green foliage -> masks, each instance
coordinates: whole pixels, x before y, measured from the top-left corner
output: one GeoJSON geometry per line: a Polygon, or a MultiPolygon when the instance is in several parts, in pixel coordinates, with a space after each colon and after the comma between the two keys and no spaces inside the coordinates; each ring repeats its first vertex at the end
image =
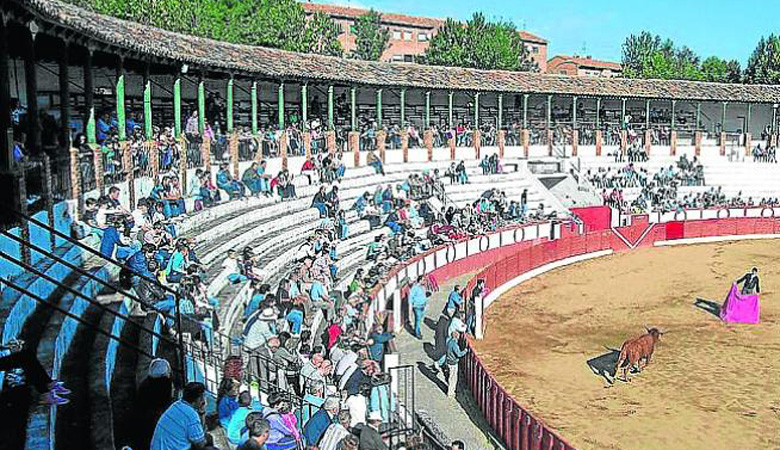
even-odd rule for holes
{"type": "Polygon", "coordinates": [[[780,83],[780,36],[772,34],[766,38],[762,37],[758,43],[756,48],[749,58],[745,72],[745,80],[747,83],[760,84],[776,84],[780,83]]]}
{"type": "Polygon", "coordinates": [[[341,55],[341,47],[338,41],[339,30],[337,24],[323,14],[315,15],[311,20],[307,20],[302,6],[295,0],[69,0],[75,4],[105,14],[178,32],[235,43],[264,46],[294,51],[332,55],[341,55]]]}
{"type": "Polygon", "coordinates": [[[488,22],[481,13],[475,13],[468,22],[464,24],[448,19],[439,31],[431,40],[422,62],[433,65],[466,67],[490,70],[494,69],[516,71],[537,71],[538,67],[531,58],[513,23],[503,21],[493,22],[488,22]]]}
{"type": "Polygon", "coordinates": [[[676,46],[671,39],[663,40],[658,36],[644,31],[637,35],[630,35],[623,43],[622,50],[623,76],[630,78],[708,81],[731,83],[737,83],[741,81],[741,69],[739,64],[736,60],[728,61],[713,56],[708,58],[703,62],[697,54],[687,46],[676,46]]]}
{"type": "Polygon", "coordinates": [[[371,9],[370,11],[358,17],[354,26],[354,31],[356,42],[356,47],[352,53],[352,58],[373,61],[378,61],[388,45],[390,37],[390,31],[381,24],[381,14],[371,9]]]}
{"type": "Polygon", "coordinates": [[[704,82],[705,81],[727,83],[738,83],[741,81],[742,75],[741,67],[739,62],[735,60],[728,61],[714,56],[711,56],[703,61],[701,67],[704,82]]]}

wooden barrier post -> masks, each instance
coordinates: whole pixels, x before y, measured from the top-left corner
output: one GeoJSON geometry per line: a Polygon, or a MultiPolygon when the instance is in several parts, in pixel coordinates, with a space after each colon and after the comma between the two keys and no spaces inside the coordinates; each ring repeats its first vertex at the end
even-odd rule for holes
{"type": "Polygon", "coordinates": [[[211,144],[210,139],[207,139],[204,137],[201,144],[202,163],[206,171],[210,173],[212,172],[211,167],[211,144]]]}
{"type": "MultiPolygon", "coordinates": [[[[228,137],[229,155],[230,161],[234,179],[238,180],[240,176],[239,171],[239,140],[237,134],[233,133],[228,137]]],[[[280,147],[281,145],[281,137],[280,139],[280,147]]]]}
{"type": "Polygon", "coordinates": [[[529,158],[530,138],[530,130],[524,128],[521,132],[522,140],[522,144],[524,152],[524,156],[526,159],[529,158]]]}
{"type": "Polygon", "coordinates": [[[672,130],[670,134],[670,154],[671,156],[675,156],[677,152],[677,131],[673,130],[672,130]]]}
{"type": "Polygon", "coordinates": [[[696,157],[701,155],[702,133],[701,131],[695,131],[694,137],[695,153],[696,157]]]}
{"type": "Polygon", "coordinates": [[[496,140],[499,151],[499,158],[503,160],[505,152],[506,130],[498,130],[497,133],[496,140]]]}
{"type": "Polygon", "coordinates": [[[286,130],[282,130],[279,135],[279,145],[282,161],[282,169],[287,171],[288,167],[288,138],[286,130]]]}
{"type": "Polygon", "coordinates": [[[603,140],[603,131],[601,130],[596,130],[596,135],[595,133],[596,141],[596,156],[601,156],[602,154],[603,140]]]}
{"type": "Polygon", "coordinates": [[[148,141],[143,144],[143,147],[146,149],[149,160],[149,164],[151,165],[151,172],[152,182],[156,184],[159,173],[159,153],[156,147],[152,141],[148,141]]]}
{"type": "Polygon", "coordinates": [[[76,200],[76,205],[74,217],[74,220],[79,220],[83,211],[84,201],[82,195],[82,184],[81,173],[79,165],[79,152],[78,148],[70,147],[70,170],[71,192],[71,198],[76,200]]]}
{"type": "Polygon", "coordinates": [[[423,140],[425,147],[427,151],[427,161],[433,161],[433,131],[429,129],[426,129],[423,134],[423,140]]]}
{"type": "Polygon", "coordinates": [[[336,138],[335,131],[330,130],[325,133],[326,143],[326,147],[328,152],[331,156],[335,155],[336,151],[336,138]]]}
{"type": "MultiPolygon", "coordinates": [[[[120,143],[122,150],[122,166],[125,172],[128,192],[129,204],[130,202],[129,209],[135,208],[136,204],[135,179],[135,172],[133,162],[133,157],[130,144],[126,141],[120,143]]],[[[184,158],[184,152],[180,151],[180,159],[184,158]]]]}
{"type": "Polygon", "coordinates": [[[652,145],[652,133],[650,129],[646,129],[644,134],[645,136],[645,140],[644,144],[645,148],[645,151],[648,157],[650,156],[652,145]]]}
{"type": "Polygon", "coordinates": [[[554,134],[553,130],[549,129],[546,132],[547,136],[548,156],[553,156],[554,135],[554,134]]]}
{"type": "Polygon", "coordinates": [[[452,129],[454,130],[450,130],[450,136],[448,140],[448,143],[450,151],[450,158],[453,162],[456,158],[456,130],[452,129]]]}
{"type": "Polygon", "coordinates": [[[188,193],[188,181],[187,172],[189,164],[189,155],[187,149],[187,142],[185,137],[182,134],[178,139],[180,149],[179,154],[180,154],[179,167],[179,176],[181,189],[182,193],[188,193]]]}
{"type": "Polygon", "coordinates": [[[725,150],[726,146],[726,133],[721,131],[720,136],[720,154],[721,156],[725,156],[726,152],[725,150]]]}
{"type": "Polygon", "coordinates": [[[572,156],[575,157],[578,155],[578,151],[579,131],[575,128],[572,132],[572,137],[571,141],[572,149],[572,156]]]}
{"type": "Polygon", "coordinates": [[[475,152],[475,157],[477,160],[480,159],[481,145],[481,131],[477,129],[476,128],[473,132],[473,144],[475,152]]]}
{"type": "Polygon", "coordinates": [[[310,160],[312,156],[312,144],[311,139],[312,141],[311,132],[306,130],[303,134],[303,141],[305,153],[305,156],[306,160],[310,160]]]}
{"type": "Polygon", "coordinates": [[[752,142],[752,137],[751,133],[747,132],[749,133],[744,133],[745,156],[750,156],[751,152],[752,142]]]}
{"type": "Polygon", "coordinates": [[[356,131],[352,131],[348,133],[348,148],[352,151],[354,159],[354,167],[360,167],[360,150],[359,146],[360,142],[360,133],[356,131]]]}
{"type": "Polygon", "coordinates": [[[95,145],[88,145],[93,150],[94,166],[95,177],[96,187],[99,196],[104,195],[104,178],[103,155],[101,149],[95,145]]]}
{"type": "Polygon", "coordinates": [[[376,143],[379,157],[383,164],[387,163],[386,162],[386,142],[387,134],[384,129],[380,129],[376,135],[376,143]]]}
{"type": "Polygon", "coordinates": [[[408,162],[409,158],[408,137],[408,133],[406,130],[402,130],[400,134],[401,146],[402,151],[403,155],[403,161],[404,163],[408,162]]]}
{"type": "MultiPolygon", "coordinates": [[[[54,208],[54,199],[52,183],[52,173],[50,157],[45,153],[43,156],[43,185],[45,204],[46,208],[48,225],[53,228],[55,227],[54,208]]],[[[51,250],[53,251],[56,246],[56,241],[55,234],[49,231],[51,250]]]]}
{"type": "Polygon", "coordinates": [[[625,155],[627,151],[627,144],[628,140],[627,135],[627,131],[625,130],[621,130],[620,133],[620,149],[619,149],[622,155],[625,155]]]}

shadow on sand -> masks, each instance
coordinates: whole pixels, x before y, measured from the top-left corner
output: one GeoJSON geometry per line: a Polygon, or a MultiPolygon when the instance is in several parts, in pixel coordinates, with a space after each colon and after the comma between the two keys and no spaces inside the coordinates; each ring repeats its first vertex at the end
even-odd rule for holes
{"type": "Polygon", "coordinates": [[[429,366],[419,360],[417,363],[418,370],[427,378],[432,382],[446,395],[447,391],[447,386],[445,382],[438,377],[438,373],[432,370],[429,366]]]}
{"type": "Polygon", "coordinates": [[[697,298],[693,305],[698,308],[713,315],[719,319],[720,319],[721,303],[701,298],[697,298]]]}
{"type": "Polygon", "coordinates": [[[607,349],[611,351],[588,360],[586,363],[591,370],[597,375],[603,377],[608,383],[612,384],[616,373],[615,367],[619,358],[620,352],[617,350],[607,349]]]}

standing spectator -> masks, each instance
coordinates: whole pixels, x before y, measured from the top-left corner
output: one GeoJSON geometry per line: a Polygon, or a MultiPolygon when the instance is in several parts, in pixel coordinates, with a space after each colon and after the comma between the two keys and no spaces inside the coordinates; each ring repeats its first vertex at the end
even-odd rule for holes
{"type": "Polygon", "coordinates": [[[463,299],[460,286],[456,285],[453,289],[449,296],[445,307],[442,313],[449,318],[451,318],[455,312],[461,309],[463,304],[463,299]]]}
{"type": "Polygon", "coordinates": [[[442,371],[447,382],[447,395],[452,398],[454,397],[458,378],[458,365],[460,358],[466,355],[467,351],[460,348],[458,340],[460,336],[460,332],[453,331],[447,342],[447,353],[446,353],[444,365],[441,366],[442,371]]]}
{"type": "Polygon", "coordinates": [[[182,399],[175,402],[165,411],[158,422],[154,432],[151,444],[151,450],[180,450],[193,449],[198,450],[205,449],[207,445],[206,437],[200,415],[205,409],[205,386],[198,382],[189,382],[183,389],[182,399]]]}
{"type": "Polygon", "coordinates": [[[234,378],[226,377],[222,381],[219,389],[217,401],[218,418],[222,427],[227,430],[231,419],[235,411],[239,409],[238,397],[240,386],[240,382],[234,378]]]}
{"type": "Polygon", "coordinates": [[[381,364],[384,356],[385,348],[385,344],[394,338],[394,333],[385,332],[381,324],[375,324],[372,332],[369,336],[369,352],[371,359],[381,364]]]}
{"type": "Polygon", "coordinates": [[[421,324],[424,318],[428,299],[425,291],[422,285],[423,276],[418,276],[416,283],[411,287],[409,294],[409,302],[413,308],[414,318],[414,334],[417,339],[422,339],[421,324]]]}
{"type": "Polygon", "coordinates": [[[151,361],[146,378],[139,385],[135,400],[133,416],[138,425],[132,441],[133,447],[138,449],[147,448],[152,439],[158,420],[171,404],[172,400],[173,388],[171,377],[171,367],[167,360],[159,358],[151,361]]]}
{"type": "Polygon", "coordinates": [[[359,450],[388,450],[387,446],[384,442],[378,430],[382,422],[381,414],[377,411],[372,411],[368,417],[368,424],[362,428],[360,433],[359,446],[359,450]]]}

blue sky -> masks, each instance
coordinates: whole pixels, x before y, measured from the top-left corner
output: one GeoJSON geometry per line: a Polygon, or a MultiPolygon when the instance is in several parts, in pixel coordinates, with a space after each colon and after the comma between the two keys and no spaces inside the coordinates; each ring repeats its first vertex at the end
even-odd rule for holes
{"type": "Polygon", "coordinates": [[[714,55],[729,59],[737,59],[744,65],[761,36],[780,31],[780,23],[773,19],[780,15],[780,3],[776,0],[745,0],[739,1],[707,0],[540,0],[519,2],[515,0],[494,0],[490,3],[467,0],[315,0],[316,2],[368,8],[430,17],[466,19],[474,12],[480,10],[489,17],[511,20],[519,27],[540,35],[550,41],[549,55],[583,53],[583,47],[587,54],[599,59],[620,60],[620,45],[627,35],[645,30],[673,39],[678,44],[687,45],[703,58],[714,55]]]}

